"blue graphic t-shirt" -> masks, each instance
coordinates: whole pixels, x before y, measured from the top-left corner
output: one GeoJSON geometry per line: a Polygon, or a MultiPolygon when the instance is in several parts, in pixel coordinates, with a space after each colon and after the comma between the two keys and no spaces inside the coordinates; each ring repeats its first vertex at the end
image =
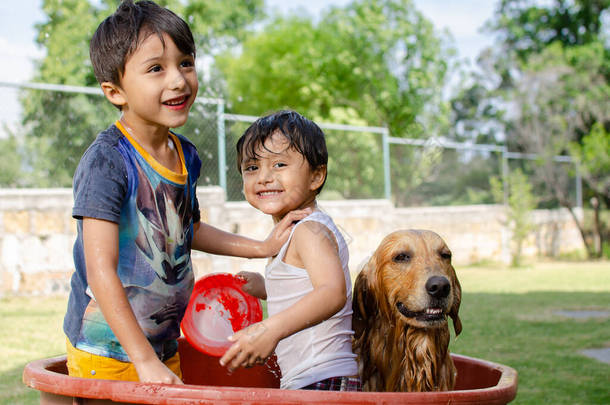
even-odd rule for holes
{"type": "Polygon", "coordinates": [[[174,172],[161,165],[144,150],[118,122],[100,133],[82,157],[75,174],[73,184],[74,198],[73,217],[77,219],[77,237],[74,247],[75,272],[71,280],[71,291],[64,323],[64,330],[73,346],[86,352],[125,361],[129,358],[105,320],[88,286],[82,236],[82,217],[89,217],[116,222],[119,227],[119,256],[117,272],[138,322],[160,359],[165,360],[177,352],[177,339],[180,335],[179,325],[184,314],[194,283],[190,254],[194,223],[200,220],[199,206],[196,197],[196,183],[200,173],[201,163],[194,145],[182,136],[169,133],[181,160],[181,173],[174,172]]]}

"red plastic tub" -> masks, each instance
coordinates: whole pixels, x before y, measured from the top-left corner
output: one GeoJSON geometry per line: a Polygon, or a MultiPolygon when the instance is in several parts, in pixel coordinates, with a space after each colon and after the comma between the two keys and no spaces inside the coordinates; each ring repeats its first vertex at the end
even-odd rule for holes
{"type": "Polygon", "coordinates": [[[230,374],[218,364],[218,359],[195,350],[185,339],[179,339],[184,385],[153,384],[77,378],[68,376],[64,356],[34,361],[26,365],[23,375],[25,385],[40,391],[40,404],[114,404],[119,403],[136,404],[332,404],[507,404],[515,398],[517,389],[517,372],[510,367],[473,358],[452,354],[458,373],[456,387],[454,391],[422,393],[341,392],[286,390],[279,390],[279,372],[275,362],[270,361],[267,365],[238,370],[230,374]]]}

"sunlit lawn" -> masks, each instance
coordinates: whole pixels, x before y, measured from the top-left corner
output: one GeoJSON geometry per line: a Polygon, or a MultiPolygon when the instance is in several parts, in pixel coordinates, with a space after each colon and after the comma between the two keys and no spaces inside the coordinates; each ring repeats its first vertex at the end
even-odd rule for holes
{"type": "MultiPolygon", "coordinates": [[[[518,394],[514,404],[610,404],[610,366],[579,354],[582,349],[610,347],[610,318],[571,319],[556,315],[557,310],[597,310],[610,311],[610,262],[586,263],[540,263],[530,268],[512,269],[501,269],[486,267],[456,268],[464,291],[460,314],[464,328],[462,334],[451,345],[451,351],[508,365],[516,369],[519,374],[518,394]]],[[[38,392],[24,386],[21,381],[22,369],[29,360],[58,355],[65,352],[61,326],[66,298],[7,298],[0,300],[0,317],[3,323],[0,334],[0,404],[38,404],[38,392]]]]}
{"type": "Polygon", "coordinates": [[[586,357],[578,352],[584,349],[610,347],[610,318],[571,319],[555,314],[560,310],[598,310],[610,312],[610,262],[597,263],[543,263],[529,268],[496,270],[485,268],[457,269],[463,289],[463,300],[460,312],[464,331],[451,346],[451,351],[508,365],[516,369],[519,375],[518,393],[514,404],[610,404],[610,365],[586,357]]]}
{"type": "Polygon", "coordinates": [[[0,404],[6,405],[23,404],[38,404],[38,392],[28,388],[21,382],[22,371],[27,362],[36,359],[54,356],[65,353],[65,342],[61,327],[67,300],[59,297],[49,298],[36,297],[34,298],[13,298],[0,300],[0,318],[2,322],[0,329],[0,358],[4,361],[0,362],[0,404]]]}

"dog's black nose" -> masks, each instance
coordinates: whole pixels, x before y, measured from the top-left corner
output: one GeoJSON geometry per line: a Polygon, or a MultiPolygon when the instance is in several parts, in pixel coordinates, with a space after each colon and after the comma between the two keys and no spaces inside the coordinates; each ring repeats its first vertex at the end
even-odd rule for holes
{"type": "Polygon", "coordinates": [[[437,276],[433,276],[428,279],[425,286],[428,294],[435,298],[444,298],[448,296],[450,291],[450,284],[449,280],[445,277],[437,276]]]}

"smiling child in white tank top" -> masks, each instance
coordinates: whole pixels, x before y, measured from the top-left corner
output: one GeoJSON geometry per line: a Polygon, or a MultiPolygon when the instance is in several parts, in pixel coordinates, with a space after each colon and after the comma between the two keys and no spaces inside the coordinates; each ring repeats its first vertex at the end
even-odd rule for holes
{"type": "Polygon", "coordinates": [[[254,207],[273,217],[274,222],[278,222],[289,212],[296,209],[312,208],[314,212],[302,220],[293,228],[289,239],[283,246],[280,252],[267,266],[264,279],[259,273],[246,272],[238,273],[248,281],[243,290],[268,302],[268,318],[237,333],[230,338],[234,343],[219,361],[230,369],[262,363],[275,351],[282,374],[281,388],[293,389],[360,390],[356,360],[351,348],[352,327],[351,322],[351,283],[348,265],[348,250],[343,237],[330,217],[317,208],[316,197],[325,183],[328,157],[323,133],[316,124],[293,111],[281,111],[259,119],[249,127],[237,143],[238,167],[242,174],[245,199],[254,207]]]}

